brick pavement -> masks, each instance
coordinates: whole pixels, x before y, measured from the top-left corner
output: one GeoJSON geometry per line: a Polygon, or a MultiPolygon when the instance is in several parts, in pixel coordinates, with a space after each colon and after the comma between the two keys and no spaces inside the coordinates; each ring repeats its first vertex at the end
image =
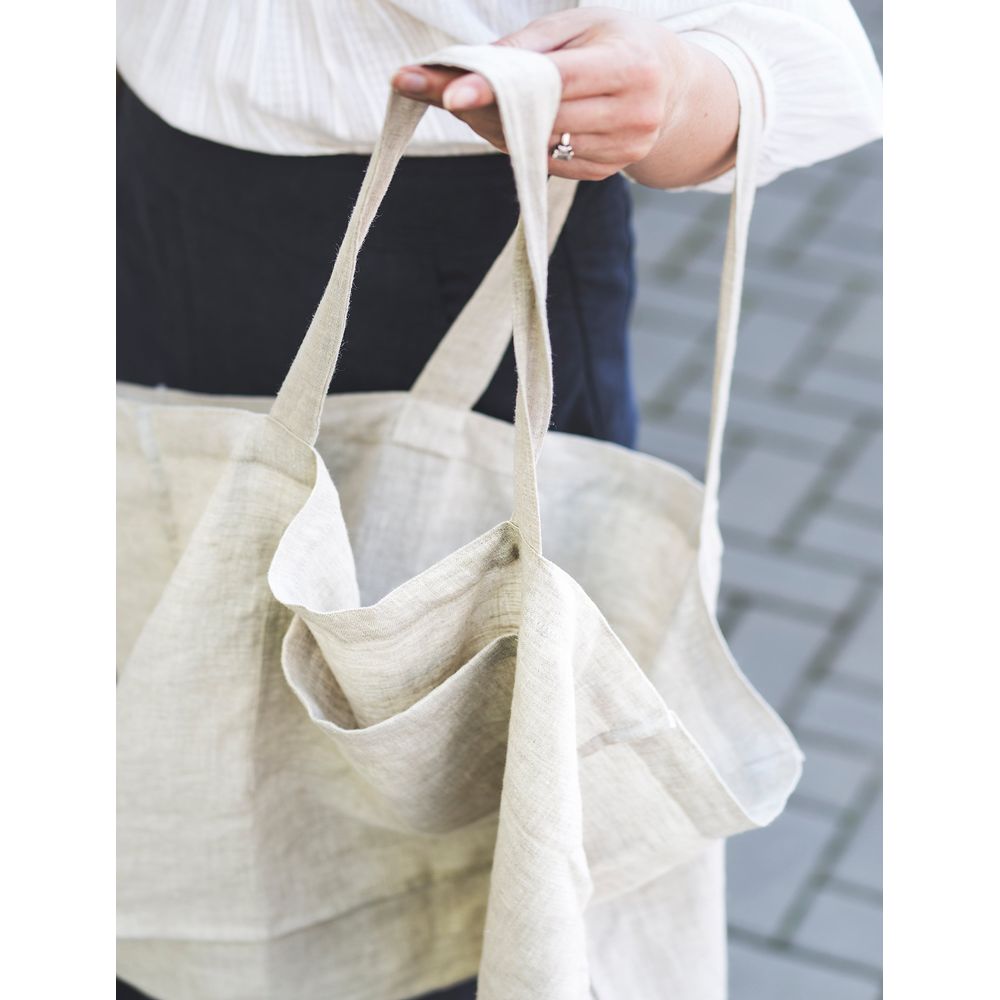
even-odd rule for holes
{"type": "MultiPolygon", "coordinates": [[[[759,192],[755,211],[726,454],[721,514],[726,547],[720,608],[721,623],[744,670],[792,726],[807,756],[805,775],[784,816],[768,829],[734,838],[729,851],[731,1000],[877,1000],[880,996],[881,926],[881,551],[881,146],[871,145],[846,156],[781,178],[759,192]]],[[[711,368],[711,337],[726,211],[725,198],[697,193],[665,194],[635,189],[639,291],[634,321],[634,364],[642,411],[639,447],[701,475],[711,368]]],[[[869,0],[855,5],[880,54],[881,2],[869,0]]]]}

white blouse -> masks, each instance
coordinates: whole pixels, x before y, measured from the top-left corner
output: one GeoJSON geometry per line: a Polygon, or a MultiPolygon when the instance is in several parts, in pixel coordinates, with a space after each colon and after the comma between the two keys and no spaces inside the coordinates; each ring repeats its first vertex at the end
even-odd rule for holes
{"type": "MultiPolygon", "coordinates": [[[[544,14],[578,5],[571,0],[118,0],[118,61],[120,74],[145,104],[177,129],[231,146],[275,154],[312,155],[371,151],[381,125],[391,77],[398,67],[452,43],[489,43],[544,14]]],[[[579,6],[615,6],[649,16],[725,58],[736,48],[751,61],[761,84],[766,121],[757,178],[763,184],[786,171],[838,155],[881,135],[881,78],[872,50],[848,0],[620,0],[584,0],[579,6]]],[[[433,108],[422,122],[408,152],[414,156],[487,153],[493,148],[450,114],[433,108]]],[[[725,178],[705,186],[725,187],[725,178]]]]}

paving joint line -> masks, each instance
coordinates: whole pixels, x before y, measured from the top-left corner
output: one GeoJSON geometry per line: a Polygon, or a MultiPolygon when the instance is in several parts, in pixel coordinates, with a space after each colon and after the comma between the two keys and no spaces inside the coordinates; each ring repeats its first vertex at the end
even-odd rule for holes
{"type": "Polygon", "coordinates": [[[827,499],[824,511],[848,523],[859,524],[876,528],[881,532],[883,525],[883,512],[881,507],[873,507],[854,501],[832,496],[827,499]]]}
{"type": "Polygon", "coordinates": [[[843,807],[797,792],[788,801],[787,807],[790,811],[837,820],[843,812],[843,807]]]}
{"type": "Polygon", "coordinates": [[[870,606],[875,588],[866,580],[862,579],[858,583],[853,596],[846,607],[836,616],[823,640],[783,703],[781,710],[782,716],[794,721],[800,714],[806,701],[816,687],[831,675],[834,660],[851,636],[853,630],[870,606]]]}
{"type": "Polygon", "coordinates": [[[825,888],[842,896],[858,899],[881,907],[883,903],[883,894],[881,890],[859,884],[843,878],[831,875],[827,879],[825,888]]]}
{"type": "MultiPolygon", "coordinates": [[[[733,391],[756,393],[756,398],[774,403],[776,400],[800,410],[805,413],[845,422],[845,402],[838,397],[819,392],[800,393],[797,386],[782,382],[770,382],[738,372],[734,374],[733,391]]],[[[847,407],[847,412],[854,411],[850,421],[856,426],[876,432],[882,428],[881,412],[878,408],[852,402],[847,407]]]]}
{"type": "Polygon", "coordinates": [[[799,602],[789,598],[753,590],[748,590],[739,585],[727,582],[723,574],[722,585],[730,600],[744,600],[754,607],[780,615],[794,618],[824,627],[830,627],[832,618],[837,613],[821,607],[799,602]]]}
{"type": "Polygon", "coordinates": [[[790,552],[795,546],[795,542],[813,516],[823,508],[826,498],[834,494],[837,479],[847,473],[854,462],[860,457],[871,438],[870,432],[851,423],[847,427],[842,438],[827,455],[809,489],[788,514],[776,533],[776,544],[779,551],[790,552]]]}
{"type": "Polygon", "coordinates": [[[771,556],[779,556],[784,560],[795,562],[848,578],[856,579],[861,576],[873,583],[881,583],[881,571],[873,572],[871,567],[863,566],[858,562],[847,563],[848,557],[835,557],[825,551],[793,543],[789,544],[787,539],[780,533],[772,538],[763,538],[749,531],[735,527],[728,528],[724,527],[724,540],[728,543],[730,548],[737,547],[756,554],[771,556]]]}
{"type": "Polygon", "coordinates": [[[744,593],[737,591],[726,594],[724,611],[718,615],[718,623],[724,637],[728,637],[736,628],[753,606],[751,601],[744,593]]]}
{"type": "Polygon", "coordinates": [[[856,794],[850,806],[842,814],[840,822],[835,824],[833,834],[822,850],[812,870],[787,908],[775,934],[776,939],[791,943],[792,936],[798,931],[816,896],[826,884],[834,867],[850,844],[851,839],[863,821],[868,810],[877,800],[881,787],[881,775],[876,775],[868,778],[856,794]]]}
{"type": "Polygon", "coordinates": [[[864,303],[864,299],[838,294],[820,313],[813,324],[811,334],[787,362],[778,374],[778,381],[798,386],[805,377],[809,370],[821,365],[828,356],[832,345],[831,333],[835,334],[841,332],[847,323],[858,315],[864,303]]]}
{"type": "Polygon", "coordinates": [[[806,749],[806,758],[810,746],[819,749],[831,750],[867,763],[876,769],[881,766],[881,749],[840,735],[821,730],[796,725],[792,727],[797,739],[806,749]]]}
{"type": "MultiPolygon", "coordinates": [[[[818,567],[836,569],[852,575],[863,575],[872,580],[881,581],[881,564],[880,551],[871,561],[859,556],[845,556],[833,550],[797,541],[786,551],[805,558],[802,560],[818,567]]],[[[813,515],[824,512],[822,507],[813,511],[813,515]]]]}
{"type": "Polygon", "coordinates": [[[781,941],[736,925],[728,927],[730,939],[754,946],[763,950],[788,956],[798,960],[807,965],[813,964],[822,966],[837,972],[849,974],[873,983],[877,986],[881,985],[882,973],[879,967],[801,945],[781,941]]]}
{"type": "Polygon", "coordinates": [[[877,682],[832,671],[824,680],[831,686],[844,692],[865,697],[877,702],[882,703],[883,687],[877,682]]]}
{"type": "Polygon", "coordinates": [[[881,385],[883,380],[882,363],[864,356],[852,353],[831,345],[828,350],[823,360],[824,366],[844,374],[881,385]]]}

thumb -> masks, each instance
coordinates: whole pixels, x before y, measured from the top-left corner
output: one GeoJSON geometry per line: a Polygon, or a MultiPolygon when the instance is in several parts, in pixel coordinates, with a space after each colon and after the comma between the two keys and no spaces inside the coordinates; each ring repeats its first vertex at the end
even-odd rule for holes
{"type": "Polygon", "coordinates": [[[489,84],[481,75],[469,73],[458,77],[445,88],[442,94],[442,103],[445,109],[453,112],[473,110],[486,107],[494,103],[495,97],[489,84]]]}

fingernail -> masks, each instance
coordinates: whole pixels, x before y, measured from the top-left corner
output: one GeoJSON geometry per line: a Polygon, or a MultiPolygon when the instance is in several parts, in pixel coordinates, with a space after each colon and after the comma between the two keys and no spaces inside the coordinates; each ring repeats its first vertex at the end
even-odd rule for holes
{"type": "Polygon", "coordinates": [[[427,77],[422,74],[415,72],[410,71],[400,73],[395,80],[395,85],[397,90],[412,94],[416,94],[423,93],[427,88],[428,84],[427,77]]]}
{"type": "Polygon", "coordinates": [[[443,104],[447,110],[461,110],[470,108],[478,103],[479,94],[475,88],[467,85],[458,85],[445,91],[443,97],[443,104]]]}

